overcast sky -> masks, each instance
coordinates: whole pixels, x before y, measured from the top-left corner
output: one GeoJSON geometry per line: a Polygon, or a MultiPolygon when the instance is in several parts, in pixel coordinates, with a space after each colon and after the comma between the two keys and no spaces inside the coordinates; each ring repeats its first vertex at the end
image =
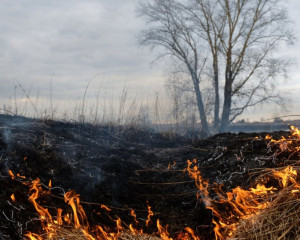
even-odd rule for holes
{"type": "MultiPolygon", "coordinates": [[[[138,18],[135,10],[139,0],[49,0],[45,1],[39,0],[1,0],[0,5],[0,87],[0,99],[14,98],[14,86],[19,82],[25,90],[33,94],[39,93],[40,97],[49,98],[51,78],[53,85],[53,98],[57,99],[68,100],[78,99],[82,97],[86,86],[91,81],[91,88],[95,88],[101,84],[101,88],[108,92],[115,92],[116,97],[125,85],[134,94],[143,96],[157,92],[163,93],[165,64],[150,64],[156,55],[145,49],[140,49],[137,44],[137,35],[144,25],[143,20],[138,18]]],[[[295,66],[291,68],[289,81],[282,86],[282,90],[291,94],[291,113],[296,114],[300,107],[300,46],[297,41],[294,46],[284,51],[283,55],[288,55],[295,60],[295,66]]],[[[300,20],[300,0],[289,0],[290,17],[294,21],[296,34],[299,40],[300,20]]],[[[256,119],[272,116],[277,111],[269,108],[266,115],[266,109],[256,109],[256,119]]],[[[17,96],[22,95],[22,90],[18,89],[17,96]]]]}

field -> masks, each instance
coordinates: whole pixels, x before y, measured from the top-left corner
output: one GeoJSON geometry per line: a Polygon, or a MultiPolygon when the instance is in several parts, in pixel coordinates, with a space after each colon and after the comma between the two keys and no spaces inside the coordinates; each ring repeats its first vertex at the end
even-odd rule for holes
{"type": "MultiPolygon", "coordinates": [[[[281,131],[265,133],[223,133],[204,139],[190,138],[168,133],[156,133],[148,129],[117,126],[98,126],[87,124],[32,119],[5,115],[0,115],[0,239],[12,240],[23,239],[108,239],[231,239],[295,239],[299,235],[297,225],[290,224],[266,236],[269,231],[267,227],[262,235],[253,225],[253,233],[246,233],[242,228],[249,221],[255,221],[254,216],[264,216],[260,211],[266,212],[270,207],[266,201],[270,202],[275,199],[282,201],[282,193],[288,189],[293,192],[286,199],[293,201],[293,208],[286,214],[293,214],[299,218],[297,190],[298,185],[297,174],[299,159],[296,136],[291,142],[279,140],[283,137],[289,140],[290,131],[281,131]],[[242,198],[235,190],[240,189],[257,189],[258,184],[264,184],[268,190],[262,191],[262,197],[255,193],[242,198]],[[280,177],[284,170],[287,176],[280,177]],[[285,185],[278,180],[285,179],[285,185]],[[282,141],[287,148],[282,147],[282,141]]],[[[282,215],[274,218],[273,223],[284,217],[282,215]]]]}

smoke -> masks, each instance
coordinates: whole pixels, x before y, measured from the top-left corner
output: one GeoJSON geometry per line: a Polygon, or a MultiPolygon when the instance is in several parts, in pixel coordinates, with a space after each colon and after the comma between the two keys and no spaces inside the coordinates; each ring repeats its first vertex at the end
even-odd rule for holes
{"type": "Polygon", "coordinates": [[[5,143],[8,147],[11,145],[11,134],[12,136],[11,131],[11,129],[7,127],[4,127],[2,132],[3,138],[3,139],[5,143]]]}

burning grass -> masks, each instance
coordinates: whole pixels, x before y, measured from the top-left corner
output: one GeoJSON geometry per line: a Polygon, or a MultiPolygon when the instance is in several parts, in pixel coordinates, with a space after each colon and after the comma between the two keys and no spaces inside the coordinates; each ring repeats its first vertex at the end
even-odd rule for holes
{"type": "Polygon", "coordinates": [[[297,175],[298,171],[294,168],[290,166],[278,169],[265,170],[264,177],[258,176],[256,188],[244,189],[237,187],[228,192],[224,192],[219,186],[213,187],[213,191],[217,194],[217,198],[211,198],[210,193],[211,187],[207,181],[202,179],[201,174],[196,166],[191,168],[192,163],[190,161],[188,169],[190,174],[195,180],[199,190],[198,198],[203,201],[208,209],[211,209],[215,217],[213,221],[215,226],[214,230],[216,239],[297,239],[298,235],[298,226],[300,214],[299,198],[300,194],[300,186],[297,182],[297,175]],[[289,238],[284,238],[286,234],[289,238]]]}
{"type": "MultiPolygon", "coordinates": [[[[298,228],[300,216],[300,191],[299,182],[300,136],[298,128],[290,127],[291,134],[273,133],[274,137],[262,135],[263,136],[224,134],[209,139],[197,141],[191,144],[186,142],[173,148],[176,142],[167,142],[162,149],[157,143],[158,135],[153,146],[143,142],[143,134],[137,135],[138,148],[130,147],[135,138],[134,134],[127,140],[124,136],[104,135],[97,129],[84,129],[74,137],[64,126],[64,134],[50,126],[39,125],[39,134],[31,130],[26,132],[26,139],[15,145],[0,139],[1,156],[0,161],[0,193],[2,198],[8,200],[0,202],[0,239],[5,232],[3,239],[58,240],[79,239],[91,240],[140,239],[188,240],[221,239],[296,239],[300,237],[298,228]],[[105,154],[103,158],[93,157],[100,153],[105,154]],[[98,180],[100,188],[95,184],[88,185],[98,180]],[[199,161],[185,161],[196,157],[199,161]],[[60,134],[58,140],[54,136],[56,132],[60,134]],[[68,138],[62,145],[61,138],[68,138]],[[65,151],[66,147],[71,147],[72,151],[65,151]],[[52,129],[50,133],[45,133],[46,129],[52,129]],[[24,177],[24,175],[34,177],[34,179],[24,177]],[[45,186],[49,179],[54,180],[45,186]],[[104,144],[109,140],[112,144],[104,144]],[[148,156],[146,152],[153,151],[148,156]],[[101,174],[101,179],[96,175],[101,174]]],[[[72,131],[78,128],[71,125],[72,131]]],[[[20,131],[15,132],[20,138],[20,131]]],[[[161,143],[167,141],[161,138],[161,143]]]]}
{"type": "MultiPolygon", "coordinates": [[[[144,234],[142,230],[138,230],[134,228],[133,223],[125,227],[120,218],[118,216],[116,220],[110,219],[116,223],[115,229],[111,229],[105,226],[97,225],[90,227],[86,214],[80,202],[79,194],[76,193],[72,190],[64,194],[64,200],[71,208],[73,212],[65,213],[63,214],[64,209],[58,208],[56,209],[57,213],[56,216],[50,214],[49,210],[39,203],[44,196],[51,195],[52,184],[51,186],[51,180],[47,186],[41,184],[39,179],[29,181],[23,176],[18,175],[16,176],[10,169],[9,174],[12,180],[18,181],[25,185],[29,186],[30,197],[28,199],[34,207],[38,215],[38,219],[41,225],[41,233],[28,232],[24,235],[25,239],[32,240],[82,240],[94,240],[98,239],[113,240],[119,239],[122,240],[150,240],[161,239],[169,240],[169,234],[166,228],[160,225],[159,219],[157,222],[158,233],[155,235],[144,234]],[[158,237],[160,234],[161,238],[158,237]]],[[[148,207],[148,216],[146,222],[147,227],[151,221],[153,214],[149,205],[148,207]]],[[[135,224],[139,223],[136,218],[136,215],[133,209],[131,209],[131,214],[134,218],[135,224]]],[[[112,210],[105,205],[101,205],[101,208],[109,212],[112,210]]],[[[192,230],[188,229],[187,234],[195,234],[192,230]]],[[[13,194],[11,198],[14,203],[16,200],[13,194]]]]}
{"type": "Polygon", "coordinates": [[[45,239],[43,235],[33,234],[35,233],[29,233],[25,234],[25,236],[27,239],[38,240],[44,239],[59,240],[65,239],[66,240],[86,240],[86,238],[84,234],[80,230],[73,227],[68,227],[70,228],[64,227],[66,228],[59,228],[56,232],[56,233],[53,237],[49,238],[48,239],[47,235],[45,239]]]}
{"type": "Polygon", "coordinates": [[[300,197],[299,190],[295,189],[295,186],[291,186],[279,192],[274,196],[270,200],[270,206],[263,211],[256,215],[244,221],[240,221],[237,227],[234,239],[254,239],[261,240],[268,239],[272,240],[295,239],[300,239],[300,232],[299,228],[300,220],[300,197]]]}
{"type": "MultiPolygon", "coordinates": [[[[64,227],[66,228],[60,228],[56,231],[56,235],[50,238],[42,238],[44,237],[37,234],[30,233],[25,235],[28,239],[37,240],[43,240],[41,239],[52,240],[85,240],[90,239],[79,229],[77,229],[73,227],[68,227],[70,228],[64,227]]],[[[120,234],[118,237],[119,240],[158,240],[162,238],[152,235],[140,234],[134,235],[132,232],[128,231],[120,234]]],[[[92,239],[94,238],[89,238],[92,239]]]]}
{"type": "MultiPolygon", "coordinates": [[[[51,238],[47,238],[46,240],[73,240],[87,240],[87,239],[86,235],[79,230],[75,228],[60,228],[56,233],[56,235],[51,238]]],[[[151,235],[151,236],[144,234],[135,235],[130,232],[124,232],[118,236],[118,240],[159,240],[162,238],[155,236],[151,235]]],[[[44,239],[39,236],[40,235],[34,234],[27,234],[26,237],[33,240],[38,239],[36,240],[44,239]]]]}
{"type": "MultiPolygon", "coordinates": [[[[197,166],[197,160],[192,162],[188,161],[188,171],[191,177],[195,180],[197,188],[199,189],[198,198],[205,203],[206,207],[212,211],[215,217],[213,220],[215,226],[214,230],[216,239],[299,239],[299,230],[298,226],[300,219],[300,187],[298,178],[299,166],[296,164],[300,161],[295,160],[295,166],[291,166],[261,170],[254,182],[256,184],[256,188],[244,189],[239,186],[225,193],[220,186],[214,186],[209,184],[208,180],[203,179],[201,172],[197,166]],[[218,197],[213,199],[209,196],[212,189],[218,197]]],[[[286,156],[280,160],[284,162],[291,159],[292,155],[299,157],[300,132],[295,126],[290,127],[292,135],[287,139],[283,136],[280,140],[275,140],[267,134],[266,139],[270,141],[268,145],[269,149],[276,147],[276,150],[269,160],[279,160],[278,156],[286,156]]]]}
{"type": "MultiPolygon", "coordinates": [[[[299,235],[298,224],[300,221],[300,186],[297,181],[297,175],[299,168],[291,166],[262,170],[255,181],[257,183],[256,187],[247,190],[237,187],[228,192],[224,192],[220,186],[214,185],[210,185],[208,180],[203,178],[195,160],[192,162],[188,160],[188,165],[187,170],[189,174],[195,181],[196,185],[199,190],[197,197],[199,200],[203,201],[207,209],[210,209],[215,217],[212,222],[215,226],[214,230],[216,239],[298,239],[299,235]],[[215,199],[210,197],[211,191],[218,195],[215,199]]],[[[90,240],[103,238],[108,240],[119,239],[149,239],[150,237],[135,229],[131,224],[129,228],[132,232],[124,231],[119,217],[116,221],[116,226],[117,232],[113,233],[108,233],[100,226],[96,226],[96,229],[100,230],[100,235],[92,236],[89,231],[89,227],[85,213],[80,204],[79,195],[71,191],[65,194],[65,201],[71,206],[73,211],[75,228],[81,230],[81,237],[90,240]],[[80,222],[84,222],[82,226],[80,222]]],[[[55,228],[53,231],[53,221],[47,210],[40,206],[36,203],[38,188],[38,181],[34,181],[31,188],[34,192],[29,199],[34,205],[41,218],[43,228],[47,233],[47,239],[52,239],[59,234],[55,228]],[[45,228],[44,219],[48,223],[45,228]]],[[[276,151],[272,157],[276,157],[281,154],[298,151],[298,147],[293,144],[298,143],[300,135],[298,129],[292,127],[292,137],[296,136],[296,139],[287,140],[283,138],[279,140],[273,140],[270,136],[265,137],[270,140],[269,148],[272,144],[277,146],[280,152],[276,151]]],[[[165,240],[170,240],[169,234],[166,228],[160,225],[159,218],[157,224],[158,232],[161,238],[165,240]]],[[[186,228],[188,234],[195,240],[199,239],[191,228],[186,228]]],[[[148,216],[146,222],[146,226],[148,226],[153,213],[148,205],[148,216]]],[[[62,223],[61,214],[54,224],[62,223]]],[[[36,240],[35,235],[26,235],[31,240],[36,240]]],[[[177,239],[187,239],[182,236],[177,236],[177,239]]],[[[12,179],[14,179],[14,175],[10,172],[12,179]]],[[[38,236],[37,240],[43,240],[38,236]]],[[[71,230],[70,235],[74,234],[71,230]]],[[[80,240],[80,234],[77,233],[80,240]]],[[[136,215],[134,215],[136,222],[136,215]]],[[[290,153],[288,159],[290,159],[290,153]]]]}

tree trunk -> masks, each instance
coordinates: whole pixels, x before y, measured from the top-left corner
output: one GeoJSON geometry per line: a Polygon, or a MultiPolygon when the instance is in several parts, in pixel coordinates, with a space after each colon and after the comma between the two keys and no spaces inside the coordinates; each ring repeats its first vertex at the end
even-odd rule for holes
{"type": "Polygon", "coordinates": [[[214,79],[214,84],[215,96],[214,113],[214,123],[213,128],[215,132],[218,128],[219,124],[219,108],[220,104],[219,91],[219,80],[218,63],[218,59],[217,55],[215,55],[213,61],[214,79]]]}
{"type": "Polygon", "coordinates": [[[227,55],[227,60],[225,78],[224,98],[224,100],[223,109],[221,121],[220,125],[219,132],[223,132],[226,131],[229,125],[229,120],[231,107],[232,93],[232,87],[233,79],[232,68],[231,63],[232,65],[231,56],[231,51],[229,48],[227,55]]]}
{"type": "Polygon", "coordinates": [[[210,135],[210,133],[206,117],[203,103],[202,99],[202,95],[200,91],[199,86],[198,84],[193,84],[198,86],[195,86],[195,90],[197,102],[197,105],[200,117],[202,128],[203,133],[205,136],[205,137],[210,135]]]}
{"type": "Polygon", "coordinates": [[[202,98],[202,96],[199,85],[199,80],[196,73],[195,73],[191,67],[187,64],[194,84],[194,88],[196,95],[197,105],[199,113],[202,129],[203,133],[205,136],[205,137],[210,135],[210,133],[207,121],[206,115],[202,98]]]}
{"type": "Polygon", "coordinates": [[[223,132],[226,131],[229,125],[229,120],[231,105],[231,85],[230,83],[226,81],[225,85],[224,94],[224,101],[223,108],[222,117],[220,125],[219,132],[223,132]]]}

